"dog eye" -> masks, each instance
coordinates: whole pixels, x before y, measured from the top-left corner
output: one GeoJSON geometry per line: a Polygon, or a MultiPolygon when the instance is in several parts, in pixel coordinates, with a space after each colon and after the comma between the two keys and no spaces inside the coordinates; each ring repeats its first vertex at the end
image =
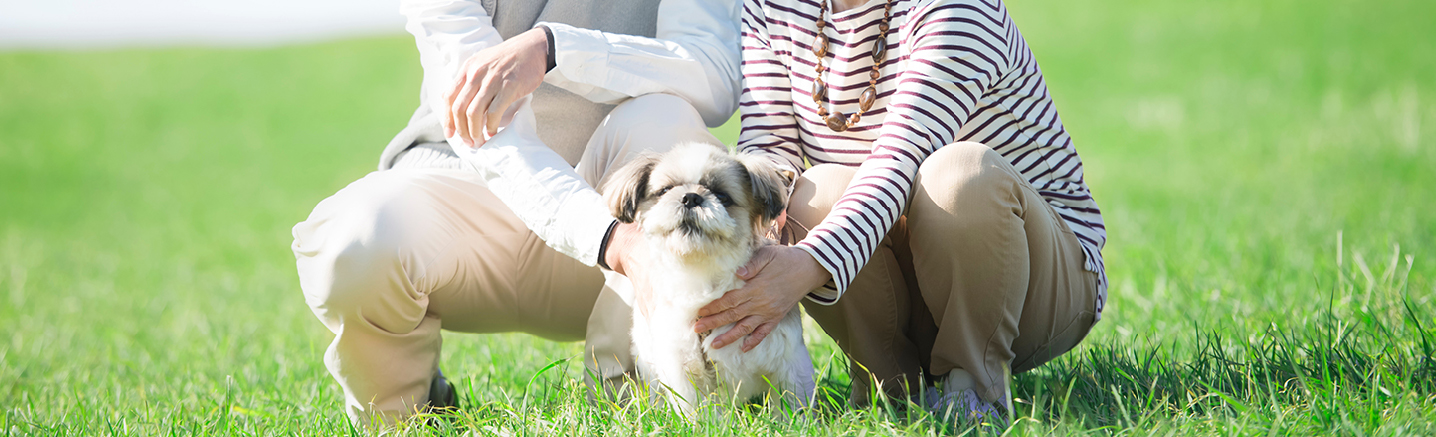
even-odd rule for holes
{"type": "Polygon", "coordinates": [[[725,193],[716,191],[713,192],[713,194],[718,201],[725,206],[732,206],[733,204],[731,197],[725,193]]]}
{"type": "Polygon", "coordinates": [[[668,192],[674,187],[670,186],[666,186],[668,187],[663,187],[663,188],[656,192],[655,196],[662,196],[668,192]]]}

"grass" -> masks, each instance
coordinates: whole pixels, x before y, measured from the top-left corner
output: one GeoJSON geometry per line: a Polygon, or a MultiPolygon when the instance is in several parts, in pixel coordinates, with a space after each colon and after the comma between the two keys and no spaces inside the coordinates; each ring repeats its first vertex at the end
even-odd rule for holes
{"type": "MultiPolygon", "coordinates": [[[[1076,139],[1112,235],[1105,252],[1112,286],[1109,308],[1084,345],[1049,366],[1017,377],[1018,415],[1013,434],[1186,435],[1436,435],[1436,91],[1436,29],[1428,25],[1436,4],[1420,1],[1023,1],[1008,4],[1042,63],[1066,123],[1076,139]]],[[[419,72],[411,39],[397,37],[256,50],[172,49],[58,53],[0,52],[0,432],[9,435],[331,435],[351,433],[341,412],[339,392],[319,360],[331,336],[309,313],[297,289],[287,231],[321,199],[374,167],[381,146],[404,124],[416,103],[419,72]]],[[[523,335],[446,335],[443,367],[462,387],[469,407],[434,428],[406,428],[415,434],[949,434],[924,414],[884,405],[869,409],[842,408],[848,377],[831,341],[812,333],[824,393],[822,407],[807,419],[741,412],[692,424],[652,407],[591,404],[583,398],[579,345],[547,342],[523,335]]]]}

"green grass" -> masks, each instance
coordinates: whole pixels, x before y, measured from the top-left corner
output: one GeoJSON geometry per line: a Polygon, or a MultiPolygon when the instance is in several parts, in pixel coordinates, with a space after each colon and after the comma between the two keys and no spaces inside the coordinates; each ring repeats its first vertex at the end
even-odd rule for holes
{"type": "MultiPolygon", "coordinates": [[[[1436,72],[1436,4],[1428,1],[1016,1],[1009,5],[1042,64],[1067,126],[1075,137],[1112,236],[1105,252],[1113,290],[1107,311],[1085,344],[1055,363],[1017,378],[1019,434],[1436,435],[1436,72]]],[[[334,435],[351,432],[340,410],[340,393],[320,361],[331,335],[310,314],[297,288],[287,230],[323,198],[373,168],[382,145],[403,126],[416,103],[419,71],[411,39],[397,37],[260,50],[175,49],[64,53],[0,52],[0,434],[334,435]]],[[[848,386],[843,364],[826,338],[814,344],[825,400],[812,417],[777,419],[763,412],[742,412],[692,425],[652,407],[591,404],[584,400],[578,344],[556,344],[520,335],[446,335],[443,368],[462,388],[469,407],[435,430],[417,426],[411,433],[544,434],[928,434],[948,432],[923,414],[885,406],[858,411],[840,406],[848,386]]]]}

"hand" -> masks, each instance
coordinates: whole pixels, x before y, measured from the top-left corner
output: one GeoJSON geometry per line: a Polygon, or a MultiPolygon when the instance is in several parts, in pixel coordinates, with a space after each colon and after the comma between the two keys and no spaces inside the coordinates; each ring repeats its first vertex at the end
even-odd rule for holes
{"type": "Polygon", "coordinates": [[[807,293],[827,282],[831,276],[808,252],[790,246],[766,246],[759,249],[745,266],[738,269],[737,276],[746,281],[744,287],[731,291],[698,311],[699,319],[695,325],[695,332],[704,332],[736,322],[733,328],[715,338],[711,344],[714,349],[722,348],[746,336],[741,348],[744,353],[759,345],[762,341],[807,293]]]}
{"type": "Polygon", "coordinates": [[[647,317],[652,311],[651,288],[646,270],[648,257],[647,252],[647,246],[642,238],[640,228],[635,224],[618,224],[611,235],[605,254],[605,262],[616,272],[629,278],[633,288],[633,301],[629,303],[647,317]]]}
{"type": "Polygon", "coordinates": [[[472,148],[482,145],[486,137],[495,135],[499,127],[506,123],[512,115],[509,110],[513,103],[533,93],[542,82],[546,73],[548,44],[545,31],[535,28],[520,34],[495,46],[479,51],[466,61],[451,90],[444,94],[446,105],[442,120],[446,137],[458,137],[472,148]]]}

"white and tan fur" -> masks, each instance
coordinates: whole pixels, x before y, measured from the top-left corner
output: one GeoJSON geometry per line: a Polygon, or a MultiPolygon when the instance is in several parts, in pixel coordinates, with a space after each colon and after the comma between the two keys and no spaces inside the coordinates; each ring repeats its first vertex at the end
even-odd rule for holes
{"type": "Polygon", "coordinates": [[[683,144],[662,155],[651,154],[640,157],[619,170],[605,187],[605,196],[620,222],[638,223],[651,254],[646,266],[654,300],[649,315],[635,308],[633,315],[633,348],[639,372],[652,389],[662,392],[670,405],[692,416],[697,406],[708,400],[733,399],[745,401],[768,392],[794,406],[805,407],[811,403],[815,388],[813,367],[803,340],[800,312],[795,306],[760,345],[745,354],[737,343],[716,350],[710,346],[715,336],[734,327],[733,323],[701,336],[692,330],[699,309],[745,283],[733,274],[761,246],[772,242],[763,236],[786,206],[785,178],[768,159],[755,156],[730,156],[718,147],[705,144],[683,144]]]}

